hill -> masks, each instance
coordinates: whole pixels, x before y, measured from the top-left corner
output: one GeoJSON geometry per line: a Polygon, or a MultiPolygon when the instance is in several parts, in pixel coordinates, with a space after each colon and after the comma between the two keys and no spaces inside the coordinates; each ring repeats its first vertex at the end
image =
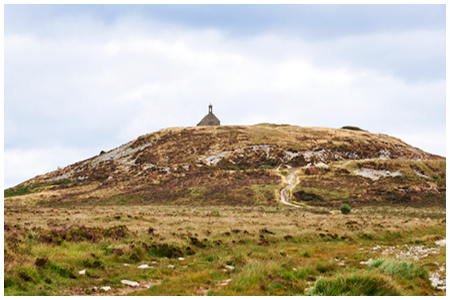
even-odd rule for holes
{"type": "Polygon", "coordinates": [[[148,296],[177,295],[272,295],[446,295],[446,186],[445,159],[413,147],[393,137],[361,131],[354,127],[346,129],[306,128],[286,125],[259,124],[254,126],[227,126],[166,129],[140,137],[111,151],[34,178],[5,191],[4,212],[4,295],[144,295],[148,296]],[[337,209],[344,203],[351,205],[351,213],[345,214],[337,209]]]}
{"type": "Polygon", "coordinates": [[[292,201],[309,206],[336,207],[348,202],[353,206],[379,205],[434,206],[445,206],[446,185],[445,158],[425,152],[390,136],[346,129],[312,128],[285,125],[259,124],[254,126],[210,126],[186,128],[170,128],[142,136],[115,149],[55,171],[34,178],[5,191],[6,203],[60,207],[83,205],[131,205],[160,204],[219,205],[278,205],[280,189],[286,185],[286,176],[295,171],[296,179],[292,189],[292,201]]]}

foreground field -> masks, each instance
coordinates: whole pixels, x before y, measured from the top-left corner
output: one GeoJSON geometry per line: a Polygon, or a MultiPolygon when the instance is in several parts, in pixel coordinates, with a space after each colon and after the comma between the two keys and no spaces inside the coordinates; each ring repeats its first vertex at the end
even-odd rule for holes
{"type": "Polygon", "coordinates": [[[5,225],[4,233],[5,291],[8,295],[311,295],[445,295],[445,254],[446,158],[425,152],[390,136],[352,129],[313,128],[271,124],[259,124],[254,126],[215,126],[166,129],[142,136],[107,152],[36,177],[4,191],[5,225]],[[351,214],[345,216],[338,210],[344,203],[352,206],[351,214]]]}
{"type": "Polygon", "coordinates": [[[5,204],[4,282],[6,295],[290,295],[445,295],[446,248],[445,208],[417,208],[393,209],[386,207],[366,207],[355,209],[348,215],[343,215],[338,211],[278,206],[269,207],[257,206],[242,207],[204,206],[124,206],[45,208],[27,208],[5,204]],[[137,282],[135,287],[122,283],[122,279],[137,282]]]}

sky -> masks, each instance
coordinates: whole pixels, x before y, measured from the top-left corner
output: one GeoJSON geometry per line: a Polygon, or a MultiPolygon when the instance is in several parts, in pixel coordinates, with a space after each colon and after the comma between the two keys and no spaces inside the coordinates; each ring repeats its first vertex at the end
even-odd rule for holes
{"type": "Polygon", "coordinates": [[[138,137],[164,128],[195,126],[207,113],[210,102],[222,125],[252,125],[260,123],[292,124],[298,126],[340,128],[344,126],[357,126],[372,133],[382,133],[397,137],[411,145],[434,154],[446,156],[446,5],[107,5],[10,5],[4,5],[4,187],[9,188],[29,179],[113,149],[138,137]]]}

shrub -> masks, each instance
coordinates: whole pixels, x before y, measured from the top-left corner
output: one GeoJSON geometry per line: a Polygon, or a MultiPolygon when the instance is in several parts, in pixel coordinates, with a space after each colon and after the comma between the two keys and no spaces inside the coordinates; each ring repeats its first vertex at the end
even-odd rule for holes
{"type": "Polygon", "coordinates": [[[319,172],[320,171],[316,168],[314,167],[310,167],[306,169],[305,172],[306,175],[317,175],[319,172]]]}
{"type": "Polygon", "coordinates": [[[259,169],[273,169],[273,167],[269,165],[261,165],[260,164],[259,169]]]}
{"type": "Polygon", "coordinates": [[[228,168],[226,169],[234,171],[240,170],[240,168],[238,166],[230,165],[226,167],[228,168]]]}
{"type": "Polygon", "coordinates": [[[313,193],[308,193],[304,191],[297,191],[293,193],[296,200],[303,201],[307,201],[307,202],[311,201],[320,202],[324,201],[323,197],[319,195],[317,195],[313,193]]]}
{"type": "Polygon", "coordinates": [[[160,244],[159,242],[158,244],[154,244],[150,246],[149,253],[150,255],[158,257],[163,257],[172,258],[179,257],[183,256],[183,252],[179,247],[170,245],[166,243],[160,244]]]}
{"type": "Polygon", "coordinates": [[[364,130],[358,127],[354,126],[343,126],[341,129],[353,130],[358,131],[367,131],[365,130],[364,130]]]}
{"type": "Polygon", "coordinates": [[[340,207],[341,213],[346,215],[350,213],[351,211],[351,209],[349,205],[345,204],[344,204],[340,207]]]}

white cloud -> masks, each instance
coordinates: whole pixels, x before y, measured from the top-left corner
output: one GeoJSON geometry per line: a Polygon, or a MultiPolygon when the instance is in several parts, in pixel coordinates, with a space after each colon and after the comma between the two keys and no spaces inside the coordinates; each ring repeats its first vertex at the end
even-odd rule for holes
{"type": "Polygon", "coordinates": [[[376,33],[367,35],[349,36],[340,37],[333,40],[321,40],[315,43],[314,53],[310,53],[310,57],[316,63],[320,65],[350,66],[356,69],[375,69],[383,73],[392,75],[412,81],[445,78],[445,63],[444,65],[446,51],[445,34],[445,30],[413,30],[415,31],[392,32],[376,33]]]}
{"type": "Polygon", "coordinates": [[[263,122],[286,123],[304,126],[340,127],[346,125],[356,125],[374,132],[399,133],[408,138],[410,143],[431,152],[445,155],[445,135],[438,142],[420,137],[434,130],[440,133],[445,126],[445,80],[412,81],[401,77],[386,66],[398,59],[413,62],[416,57],[434,58],[445,39],[440,32],[413,32],[343,38],[321,42],[309,42],[288,36],[265,34],[245,39],[226,36],[215,30],[190,30],[135,18],[124,18],[109,27],[90,19],[61,21],[43,37],[17,33],[5,35],[5,163],[5,182],[16,183],[55,168],[54,154],[68,164],[83,159],[79,153],[98,153],[129,141],[140,135],[164,128],[178,126],[195,126],[207,112],[207,105],[212,102],[215,113],[224,124],[251,124],[263,122]],[[420,46],[409,52],[409,47],[421,43],[424,38],[431,46],[420,46]],[[383,55],[375,57],[383,49],[383,55]]]}

